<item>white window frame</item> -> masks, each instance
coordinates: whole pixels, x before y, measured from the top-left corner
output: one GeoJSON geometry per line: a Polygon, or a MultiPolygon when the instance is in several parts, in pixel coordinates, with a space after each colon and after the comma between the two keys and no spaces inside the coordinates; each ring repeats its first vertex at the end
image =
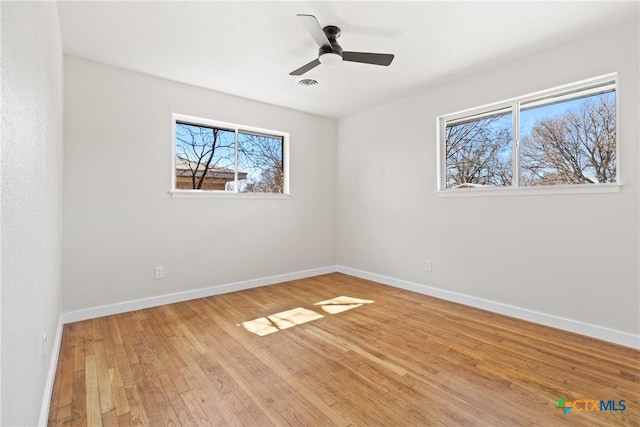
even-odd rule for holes
{"type": "Polygon", "coordinates": [[[197,117],[182,114],[172,113],[172,146],[171,189],[169,192],[173,198],[232,198],[255,199],[267,198],[270,199],[288,199],[290,195],[289,141],[289,133],[285,132],[243,125],[197,117]],[[176,122],[192,124],[196,126],[215,127],[235,132],[236,143],[235,160],[235,177],[236,183],[238,178],[237,163],[237,139],[238,133],[243,132],[277,137],[281,137],[283,141],[283,146],[282,150],[284,175],[284,184],[283,193],[273,193],[239,192],[237,186],[234,191],[212,190],[182,189],[176,189],[176,122]]]}
{"type": "Polygon", "coordinates": [[[604,75],[501,101],[436,117],[437,145],[437,183],[436,192],[438,197],[466,197],[489,196],[531,195],[597,193],[619,192],[623,184],[620,175],[619,116],[619,105],[618,78],[617,72],[604,75]],[[616,183],[610,183],[524,186],[519,186],[519,150],[520,106],[524,104],[532,106],[544,105],[549,98],[553,98],[557,100],[570,99],[577,92],[588,94],[591,89],[595,94],[607,85],[611,85],[616,95],[616,183]],[[473,116],[480,117],[484,114],[489,114],[502,109],[508,109],[512,112],[513,155],[512,159],[513,175],[512,186],[499,187],[463,188],[446,189],[446,138],[445,134],[447,123],[459,121],[473,116]]]}

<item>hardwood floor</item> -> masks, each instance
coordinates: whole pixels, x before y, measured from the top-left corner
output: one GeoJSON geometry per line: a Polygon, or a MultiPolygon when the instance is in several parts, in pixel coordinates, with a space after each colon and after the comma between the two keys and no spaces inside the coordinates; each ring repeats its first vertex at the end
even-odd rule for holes
{"type": "Polygon", "coordinates": [[[65,325],[49,415],[49,426],[151,425],[335,426],[428,426],[435,425],[504,426],[527,425],[640,426],[640,352],[627,348],[336,273],[322,276],[90,320],[65,325]],[[624,399],[625,411],[588,411],[592,404],[575,400],[614,400],[617,410],[624,399]],[[328,313],[348,308],[353,301],[340,300],[320,306],[314,304],[340,295],[374,301],[336,314],[328,313]],[[576,406],[566,414],[556,407],[560,397],[576,406]],[[311,321],[308,310],[324,315],[311,321]],[[260,336],[246,328],[267,334],[260,336]],[[307,309],[286,313],[293,308],[307,309]]]}

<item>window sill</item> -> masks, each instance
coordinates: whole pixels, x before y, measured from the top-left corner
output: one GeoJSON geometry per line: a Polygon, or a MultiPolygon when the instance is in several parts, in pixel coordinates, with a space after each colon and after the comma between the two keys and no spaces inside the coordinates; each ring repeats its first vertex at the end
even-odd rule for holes
{"type": "Polygon", "coordinates": [[[289,194],[253,193],[239,193],[220,191],[192,190],[172,190],[168,192],[172,198],[213,198],[211,199],[220,198],[245,199],[288,199],[292,196],[289,194]]]}
{"type": "Polygon", "coordinates": [[[437,197],[442,197],[446,198],[453,197],[483,197],[506,196],[526,196],[549,195],[586,194],[591,194],[614,193],[620,192],[623,183],[612,183],[608,184],[592,184],[570,185],[546,186],[518,187],[500,187],[466,188],[442,190],[436,192],[437,197]]]}

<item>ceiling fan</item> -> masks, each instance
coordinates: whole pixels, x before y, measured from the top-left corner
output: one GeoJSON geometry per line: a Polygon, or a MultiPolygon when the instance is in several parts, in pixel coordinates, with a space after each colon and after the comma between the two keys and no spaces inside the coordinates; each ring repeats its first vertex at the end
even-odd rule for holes
{"type": "Polygon", "coordinates": [[[300,76],[321,64],[332,65],[336,65],[343,61],[354,62],[377,65],[386,66],[390,65],[394,58],[393,54],[358,52],[343,51],[337,40],[340,36],[341,32],[340,28],[332,25],[321,27],[315,16],[303,14],[298,14],[297,17],[299,21],[319,46],[318,58],[317,58],[288,74],[295,76],[300,76]]]}

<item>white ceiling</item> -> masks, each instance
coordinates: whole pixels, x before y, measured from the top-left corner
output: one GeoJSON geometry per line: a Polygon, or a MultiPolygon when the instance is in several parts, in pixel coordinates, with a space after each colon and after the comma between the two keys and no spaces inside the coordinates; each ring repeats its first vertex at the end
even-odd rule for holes
{"type": "Polygon", "coordinates": [[[362,2],[299,1],[221,2],[146,1],[130,2],[79,2],[63,1],[58,3],[64,53],[73,56],[268,103],[329,117],[338,118],[408,95],[421,88],[460,75],[624,21],[638,18],[638,2],[481,2],[390,1],[362,2]],[[333,67],[321,65],[305,75],[320,81],[316,87],[301,87],[289,73],[317,57],[317,45],[295,18],[298,13],[315,15],[322,26],[337,25],[342,29],[341,44],[345,50],[396,54],[395,61],[388,67],[345,62],[333,67]]]}

